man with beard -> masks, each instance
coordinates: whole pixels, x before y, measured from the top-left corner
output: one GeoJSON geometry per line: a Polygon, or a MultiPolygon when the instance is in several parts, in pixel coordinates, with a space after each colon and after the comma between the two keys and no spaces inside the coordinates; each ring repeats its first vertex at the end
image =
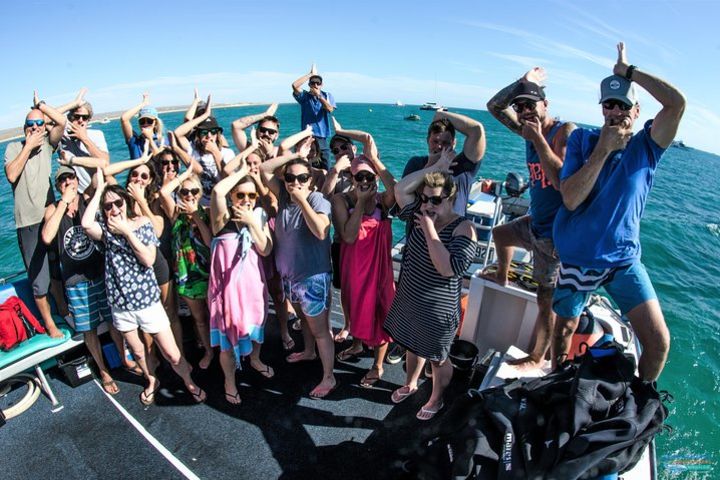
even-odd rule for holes
{"type": "Polygon", "coordinates": [[[492,234],[497,254],[497,272],[482,275],[487,279],[503,285],[507,284],[509,269],[514,247],[520,247],[533,252],[533,279],[538,283],[537,298],[538,312],[533,335],[534,343],[528,356],[512,362],[519,368],[536,368],[542,364],[550,343],[555,319],[552,310],[552,298],[557,276],[559,261],[553,245],[552,228],[556,214],[563,202],[559,189],[558,174],[563,164],[568,137],[576,127],[573,123],[554,120],[548,112],[548,104],[542,84],[545,79],[544,69],[535,67],[518,80],[499,91],[487,104],[488,110],[495,118],[513,132],[525,139],[526,151],[526,163],[529,171],[531,204],[529,214],[494,228],[492,234]]]}
{"type": "Polygon", "coordinates": [[[280,121],[274,115],[278,106],[276,102],[269,106],[267,110],[261,113],[246,116],[233,121],[232,126],[232,134],[234,142],[239,152],[242,152],[248,145],[247,136],[244,130],[257,123],[256,136],[259,142],[259,148],[265,153],[264,158],[271,158],[276,156],[278,148],[273,144],[279,136],[280,121]]]}
{"type": "Polygon", "coordinates": [[[559,277],[553,300],[553,309],[558,316],[552,343],[554,364],[565,360],[569,352],[571,337],[577,327],[579,316],[592,293],[602,286],[629,320],[643,348],[638,367],[640,378],[650,381],[657,379],[663,369],[669,349],[670,337],[655,291],[640,258],[639,226],[660,158],[673,141],[687,102],[681,92],[667,82],[628,64],[624,43],[617,45],[618,55],[612,75],[601,82],[601,100],[604,125],[601,129],[578,129],[569,137],[566,159],[559,175],[563,204],[556,217],[553,234],[561,263],[559,277]],[[635,84],[642,86],[663,108],[634,135],[632,129],[640,110],[635,84]]]}

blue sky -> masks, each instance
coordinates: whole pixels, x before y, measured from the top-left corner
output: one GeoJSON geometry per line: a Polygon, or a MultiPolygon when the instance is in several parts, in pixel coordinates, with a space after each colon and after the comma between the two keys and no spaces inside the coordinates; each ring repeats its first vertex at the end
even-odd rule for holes
{"type": "MultiPolygon", "coordinates": [[[[421,103],[434,100],[448,106],[481,109],[495,92],[537,64],[545,67],[549,75],[547,88],[551,114],[584,123],[599,124],[598,85],[614,64],[617,40],[625,40],[630,62],[673,83],[687,95],[688,106],[678,137],[691,146],[720,154],[720,103],[716,92],[720,71],[720,1],[535,1],[491,2],[469,1],[314,1],[220,2],[213,0],[186,2],[99,2],[59,0],[4,3],[4,25],[0,35],[5,64],[0,100],[0,129],[20,126],[35,87],[50,104],[69,101],[81,86],[86,86],[96,112],[126,109],[138,102],[143,91],[149,91],[155,106],[187,104],[196,85],[202,94],[213,93],[216,102],[291,102],[290,83],[316,63],[328,89],[339,102],[421,103]]],[[[642,119],[652,118],[660,107],[648,94],[641,95],[642,119]]]]}

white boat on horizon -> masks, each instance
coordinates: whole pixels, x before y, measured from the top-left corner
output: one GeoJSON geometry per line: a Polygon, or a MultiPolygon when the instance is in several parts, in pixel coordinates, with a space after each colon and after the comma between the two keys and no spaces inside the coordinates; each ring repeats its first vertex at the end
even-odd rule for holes
{"type": "Polygon", "coordinates": [[[434,102],[427,102],[420,106],[420,110],[445,111],[447,111],[447,108],[434,102]]]}

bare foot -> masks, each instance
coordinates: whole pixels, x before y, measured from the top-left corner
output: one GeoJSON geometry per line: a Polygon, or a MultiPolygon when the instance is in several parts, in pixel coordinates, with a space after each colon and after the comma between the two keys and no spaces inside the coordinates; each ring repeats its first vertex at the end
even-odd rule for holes
{"type": "Polygon", "coordinates": [[[320,399],[324,398],[335,390],[337,383],[334,377],[330,379],[325,379],[312,390],[309,394],[310,397],[314,399],[320,399]]]}
{"type": "Polygon", "coordinates": [[[307,353],[305,351],[301,352],[296,352],[289,355],[285,360],[289,363],[295,363],[303,361],[311,361],[316,359],[317,355],[313,353],[307,353]]]}
{"type": "Polygon", "coordinates": [[[502,278],[498,277],[498,272],[482,272],[478,275],[483,279],[491,281],[502,286],[507,286],[508,282],[507,275],[502,278]]]}
{"type": "Polygon", "coordinates": [[[55,326],[51,326],[53,327],[48,326],[47,329],[47,334],[52,338],[64,338],[64,334],[55,326]]]}
{"type": "Polygon", "coordinates": [[[208,368],[214,357],[214,353],[213,353],[212,349],[210,350],[206,350],[205,354],[202,358],[199,363],[199,367],[204,370],[208,368]]]}
{"type": "Polygon", "coordinates": [[[544,362],[542,360],[538,361],[529,356],[526,357],[507,361],[506,363],[510,366],[514,367],[514,369],[521,372],[526,371],[534,370],[542,367],[544,362]]]}
{"type": "Polygon", "coordinates": [[[338,334],[334,336],[334,342],[338,343],[342,343],[343,342],[347,339],[349,335],[349,331],[347,329],[343,328],[338,334]]]}

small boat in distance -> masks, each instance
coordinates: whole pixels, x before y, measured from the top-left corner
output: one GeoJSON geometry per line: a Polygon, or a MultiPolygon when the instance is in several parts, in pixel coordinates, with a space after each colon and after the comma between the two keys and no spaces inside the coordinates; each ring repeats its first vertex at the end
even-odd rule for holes
{"type": "Polygon", "coordinates": [[[447,111],[447,108],[434,102],[427,102],[420,106],[421,111],[422,110],[444,111],[447,111]]]}
{"type": "Polygon", "coordinates": [[[404,106],[404,103],[399,100],[395,102],[395,106],[400,106],[398,107],[404,106]]]}
{"type": "Polygon", "coordinates": [[[683,141],[684,140],[674,140],[671,145],[672,147],[679,148],[688,148],[683,141]]]}
{"type": "Polygon", "coordinates": [[[111,122],[109,121],[111,121],[109,117],[105,116],[101,121],[102,124],[106,124],[111,122]]]}
{"type": "Polygon", "coordinates": [[[417,121],[421,120],[421,117],[419,115],[415,114],[412,114],[405,117],[404,118],[405,120],[412,121],[417,121]]]}

